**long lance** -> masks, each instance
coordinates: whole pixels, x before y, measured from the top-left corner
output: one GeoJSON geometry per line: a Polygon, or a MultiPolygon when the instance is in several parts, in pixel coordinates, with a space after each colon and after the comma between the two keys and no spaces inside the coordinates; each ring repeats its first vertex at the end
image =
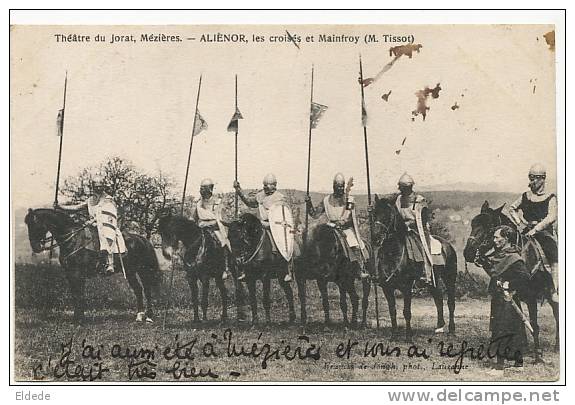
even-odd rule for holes
{"type": "MultiPolygon", "coordinates": [[[[67,70],[65,76],[64,90],[63,99],[63,105],[62,107],[58,131],[58,134],[60,138],[59,143],[58,163],[57,168],[56,182],[55,186],[54,205],[56,206],[58,203],[59,185],[61,168],[62,148],[63,148],[64,124],[65,111],[67,88],[67,70]]],[[[52,238],[50,243],[49,258],[51,261],[53,253],[53,247],[54,239],[52,238]]]]}
{"type": "MultiPolygon", "coordinates": [[[[368,150],[367,119],[363,115],[368,113],[364,110],[365,106],[362,66],[361,54],[359,57],[360,81],[362,108],[362,122],[364,137],[365,156],[366,164],[367,187],[368,195],[368,204],[370,207],[372,202],[371,197],[370,176],[369,155],[368,150]]],[[[372,252],[370,259],[370,265],[377,278],[373,281],[374,285],[376,310],[376,327],[378,330],[380,326],[379,317],[379,307],[377,283],[379,279],[379,272],[377,267],[375,264],[375,252],[372,252]]],[[[375,239],[374,230],[373,222],[374,224],[373,214],[370,210],[369,215],[370,234],[372,243],[375,239]]]]}
{"type": "Polygon", "coordinates": [[[192,151],[193,147],[194,133],[196,126],[197,117],[198,113],[198,106],[200,94],[202,78],[202,75],[200,75],[198,88],[195,108],[195,112],[193,121],[192,132],[187,162],[186,171],[183,190],[182,197],[182,202],[180,214],[183,215],[184,212],[185,200],[189,171],[192,151]]]}
{"type": "MultiPolygon", "coordinates": [[[[238,140],[239,124],[239,120],[236,120],[235,137],[235,182],[239,181],[238,180],[238,140]]],[[[238,108],[238,102],[237,79],[237,73],[235,76],[235,110],[234,115],[238,108]]],[[[235,199],[234,204],[235,202],[235,218],[239,217],[238,216],[238,194],[234,192],[235,199]]]]}
{"type": "MultiPolygon", "coordinates": [[[[184,184],[182,196],[180,215],[184,215],[185,200],[189,170],[193,145],[194,135],[194,131],[195,131],[198,112],[198,107],[200,92],[201,87],[202,75],[200,75],[194,115],[192,131],[189,150],[184,184]]],[[[167,313],[170,306],[172,288],[173,284],[175,265],[174,267],[173,251],[172,253],[171,268],[168,295],[164,312],[162,327],[164,331],[166,324],[167,313]]]]}
{"type": "Polygon", "coordinates": [[[64,131],[65,107],[66,105],[67,83],[67,72],[66,70],[65,79],[63,99],[63,104],[61,112],[61,119],[59,123],[59,127],[58,129],[60,137],[59,146],[59,150],[57,171],[55,191],[54,202],[55,206],[58,202],[59,186],[62,152],[64,131]]]}
{"type": "MultiPolygon", "coordinates": [[[[312,64],[311,79],[310,109],[309,127],[308,142],[308,150],[307,173],[306,192],[306,196],[309,197],[310,179],[311,150],[312,142],[312,120],[311,111],[313,100],[313,93],[314,71],[314,67],[312,64]]],[[[307,245],[308,228],[309,218],[309,213],[308,204],[306,204],[305,226],[303,238],[304,248],[304,252],[307,245]]]]}

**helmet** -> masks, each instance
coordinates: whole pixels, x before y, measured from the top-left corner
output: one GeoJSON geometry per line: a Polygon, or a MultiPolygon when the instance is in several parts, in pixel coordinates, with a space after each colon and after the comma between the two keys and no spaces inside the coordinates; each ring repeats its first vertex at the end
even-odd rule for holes
{"type": "Polygon", "coordinates": [[[535,164],[533,165],[532,165],[529,171],[529,176],[545,176],[546,174],[546,170],[544,166],[540,164],[535,164]]]}
{"type": "Polygon", "coordinates": [[[269,173],[264,177],[263,182],[264,185],[277,184],[277,181],[275,176],[273,173],[269,173]]]}
{"type": "Polygon", "coordinates": [[[415,183],[412,177],[406,173],[404,173],[400,178],[398,182],[398,185],[401,186],[413,186],[415,183]]]}
{"type": "Polygon", "coordinates": [[[342,173],[338,173],[334,176],[333,183],[336,184],[345,184],[345,178],[343,174],[342,173]]]}
{"type": "Polygon", "coordinates": [[[213,186],[214,184],[213,180],[209,178],[206,178],[201,181],[200,187],[209,186],[213,186]]]}

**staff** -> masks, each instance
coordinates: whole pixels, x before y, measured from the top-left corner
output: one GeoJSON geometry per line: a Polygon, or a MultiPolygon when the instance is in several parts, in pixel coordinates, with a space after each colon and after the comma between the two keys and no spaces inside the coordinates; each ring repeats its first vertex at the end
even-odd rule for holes
{"type": "MultiPolygon", "coordinates": [[[[61,163],[63,142],[63,137],[64,121],[66,100],[67,86],[67,72],[66,70],[64,87],[63,104],[62,109],[58,111],[57,122],[57,133],[60,139],[59,142],[59,149],[57,171],[55,190],[54,201],[55,208],[58,204],[59,184],[61,167],[61,163]]],[[[49,259],[52,260],[54,238],[51,238],[49,254],[49,259]]]]}
{"type": "MultiPolygon", "coordinates": [[[[362,122],[364,137],[365,156],[366,164],[367,187],[368,195],[368,206],[371,206],[370,172],[368,147],[367,124],[367,115],[365,107],[363,77],[361,54],[359,57],[360,80],[359,82],[361,90],[362,114],[362,122]]],[[[370,259],[370,264],[376,275],[376,279],[374,282],[376,313],[376,327],[378,330],[380,326],[379,319],[379,306],[378,297],[377,282],[379,279],[379,272],[377,266],[375,266],[375,251],[370,259]]],[[[369,215],[369,221],[371,239],[372,243],[375,239],[373,223],[373,214],[370,210],[369,215]]]]}
{"type": "MultiPolygon", "coordinates": [[[[311,153],[312,139],[313,117],[313,110],[310,113],[309,131],[308,138],[308,151],[307,172],[306,197],[309,198],[310,173],[311,153]]],[[[309,211],[308,204],[306,204],[305,226],[304,233],[303,237],[304,249],[305,250],[307,239],[308,231],[309,215],[309,211]]],[[[310,109],[311,108],[313,109],[313,94],[314,72],[314,67],[312,64],[311,79],[310,109]]]]}
{"type": "Polygon", "coordinates": [[[193,145],[193,140],[196,134],[196,127],[198,115],[198,106],[200,94],[202,78],[202,75],[200,75],[197,95],[196,102],[192,131],[188,156],[186,171],[182,197],[181,215],[183,215],[184,211],[185,200],[187,185],[190,164],[193,145]]]}
{"type": "MultiPolygon", "coordinates": [[[[196,134],[196,127],[198,115],[198,107],[200,92],[201,88],[202,76],[200,75],[197,94],[194,118],[193,122],[192,133],[191,137],[186,169],[184,185],[183,189],[181,206],[180,215],[184,215],[185,200],[189,170],[193,145],[193,140],[196,134]]],[[[166,304],[164,311],[162,329],[165,329],[167,314],[170,305],[171,297],[171,293],[173,285],[174,271],[174,264],[173,255],[172,253],[171,268],[169,286],[167,299],[166,304]]],[[[201,131],[201,127],[198,132],[201,131]]]]}
{"type": "Polygon", "coordinates": [[[63,141],[63,136],[65,112],[66,101],[67,85],[67,71],[66,71],[64,88],[63,103],[62,109],[59,111],[58,116],[57,122],[58,126],[58,136],[60,137],[59,146],[59,150],[57,171],[55,191],[54,201],[54,205],[58,204],[59,185],[61,164],[62,153],[63,141]]]}

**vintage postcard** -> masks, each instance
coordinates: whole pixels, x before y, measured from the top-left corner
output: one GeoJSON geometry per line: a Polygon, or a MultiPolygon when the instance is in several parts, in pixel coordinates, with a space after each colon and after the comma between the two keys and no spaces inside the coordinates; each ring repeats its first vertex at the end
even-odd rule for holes
{"type": "Polygon", "coordinates": [[[559,320],[564,293],[559,211],[557,148],[555,25],[550,24],[372,25],[15,25],[10,26],[10,101],[12,224],[12,378],[14,382],[87,383],[373,382],[556,382],[562,377],[559,320]]]}

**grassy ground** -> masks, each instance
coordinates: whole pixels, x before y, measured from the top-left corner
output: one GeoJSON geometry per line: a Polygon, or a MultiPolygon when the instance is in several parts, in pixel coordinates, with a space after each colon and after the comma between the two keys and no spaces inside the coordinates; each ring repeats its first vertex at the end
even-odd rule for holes
{"type": "MultiPolygon", "coordinates": [[[[176,275],[175,307],[169,312],[166,329],[162,329],[161,315],[153,324],[135,323],[134,298],[126,288],[113,290],[105,287],[123,283],[119,275],[109,279],[93,279],[87,284],[88,304],[87,322],[83,327],[71,324],[71,312],[68,299],[51,301],[62,304],[46,318],[40,317],[40,310],[31,306],[17,305],[15,315],[15,375],[17,380],[76,381],[97,377],[99,367],[106,369],[96,381],[129,381],[134,381],[353,381],[555,381],[559,376],[559,355],[552,351],[554,332],[553,317],[548,306],[543,307],[540,314],[541,338],[546,364],[533,365],[531,354],[527,358],[523,372],[506,370],[503,377],[489,376],[489,360],[473,360],[466,353],[459,374],[452,369],[458,357],[448,358],[440,356],[438,345],[441,341],[454,344],[453,352],[458,352],[465,341],[469,348],[477,349],[489,342],[488,319],[490,306],[487,299],[460,298],[456,303],[456,336],[433,335],[436,320],[435,309],[431,298],[417,298],[413,303],[414,344],[420,353],[425,349],[428,358],[408,356],[410,346],[403,339],[391,340],[387,307],[380,292],[382,329],[376,330],[372,325],[375,315],[373,291],[370,300],[368,328],[355,330],[345,328],[342,324],[338,292],[330,288],[330,302],[333,325],[326,327],[323,323],[323,313],[315,283],[308,283],[308,311],[310,322],[305,331],[298,325],[288,325],[286,302],[282,291],[276,285],[272,292],[272,322],[269,326],[262,323],[254,326],[232,322],[219,324],[221,305],[219,295],[214,291],[210,294],[209,317],[215,320],[199,325],[192,325],[188,294],[181,274],[176,275]],[[364,349],[380,342],[390,351],[395,347],[399,348],[400,356],[364,356],[364,349]],[[244,355],[228,357],[228,340],[236,346],[237,353],[243,345],[244,355]],[[341,358],[336,353],[341,342],[345,349],[349,339],[352,346],[348,359],[344,350],[340,350],[341,358]],[[132,364],[148,359],[149,363],[130,368],[126,350],[133,357],[132,364]],[[180,351],[181,361],[172,356],[177,343],[185,347],[180,351]],[[319,358],[301,359],[311,347],[310,356],[316,353],[319,346],[319,358]],[[155,369],[155,378],[143,378],[145,366],[148,373],[155,369]],[[209,369],[216,376],[191,377],[202,372],[207,375],[209,369]],[[72,342],[69,356],[63,356],[67,351],[70,338],[72,342]],[[272,357],[267,361],[263,361],[267,352],[272,357]],[[165,352],[167,346],[173,350],[165,352]]],[[[403,327],[402,302],[398,299],[399,325],[403,327]]],[[[236,310],[230,307],[230,318],[235,319],[236,310]]],[[[259,296],[261,320],[263,316],[260,290],[259,296]]],[[[299,306],[296,299],[296,310],[299,318],[299,306]]]]}

